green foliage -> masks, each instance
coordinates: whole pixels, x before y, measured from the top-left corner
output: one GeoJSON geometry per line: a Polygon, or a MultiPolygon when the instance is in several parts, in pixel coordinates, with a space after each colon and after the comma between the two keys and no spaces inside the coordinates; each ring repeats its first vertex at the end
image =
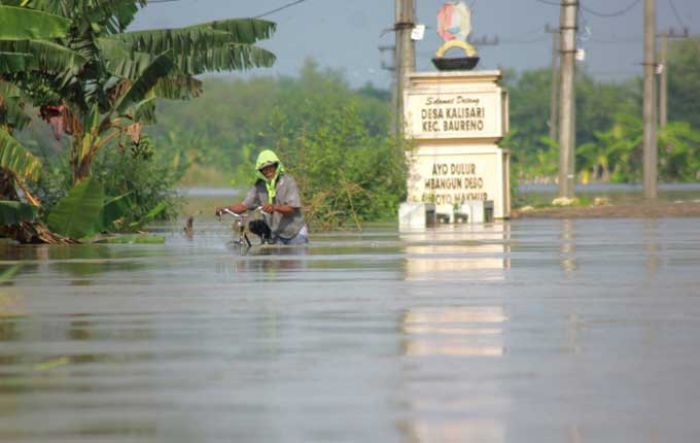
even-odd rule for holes
{"type": "MultiPolygon", "coordinates": [[[[178,152],[160,153],[153,148],[132,146],[129,150],[105,150],[97,158],[93,167],[93,177],[101,182],[104,186],[106,198],[103,216],[103,228],[109,231],[131,231],[139,229],[146,223],[155,219],[167,219],[175,216],[181,201],[175,191],[176,184],[184,172],[178,160],[179,156],[178,152]]],[[[149,137],[143,137],[140,145],[151,143],[149,137]]]]}
{"type": "Polygon", "coordinates": [[[342,225],[357,225],[365,221],[396,217],[399,202],[405,199],[406,160],[404,143],[389,137],[390,108],[389,95],[368,85],[356,92],[349,87],[340,72],[320,69],[316,63],[310,60],[304,65],[299,78],[259,78],[230,81],[218,79],[205,79],[204,95],[197,100],[183,105],[164,104],[155,138],[158,144],[186,154],[189,164],[221,168],[230,177],[232,185],[245,189],[255,181],[254,161],[260,151],[266,148],[275,150],[300,186],[307,220],[316,228],[329,228],[342,225]]]}
{"type": "MultiPolygon", "coordinates": [[[[584,72],[576,75],[576,169],[582,182],[596,181],[609,182],[639,182],[642,172],[642,156],[641,147],[643,131],[641,119],[641,89],[636,79],[622,83],[605,83],[595,81],[584,72]]],[[[547,121],[549,117],[550,82],[551,78],[548,70],[527,71],[520,75],[506,74],[506,80],[511,96],[511,132],[504,143],[513,153],[513,168],[521,181],[551,180],[558,174],[558,140],[549,139],[547,121]]],[[[700,85],[700,52],[696,43],[676,45],[671,57],[671,115],[678,120],[659,132],[659,178],[664,181],[691,181],[697,179],[700,144],[692,123],[700,124],[700,96],[696,95],[700,85]]]]}
{"type": "Polygon", "coordinates": [[[0,5],[0,40],[28,40],[35,39],[56,38],[65,36],[70,25],[70,21],[62,17],[52,14],[21,7],[0,5]]]}
{"type": "MultiPolygon", "coordinates": [[[[241,187],[250,186],[254,179],[254,160],[257,153],[264,148],[275,149],[290,173],[299,183],[307,221],[316,229],[360,224],[366,221],[395,218],[399,203],[405,199],[406,166],[405,143],[388,136],[390,120],[390,105],[387,96],[369,86],[354,92],[346,83],[341,73],[329,70],[321,71],[315,62],[307,60],[298,79],[256,79],[231,83],[216,81],[213,88],[208,81],[205,90],[216,91],[216,96],[209,98],[206,92],[201,103],[192,103],[209,109],[208,118],[189,130],[191,135],[199,132],[216,141],[227,152],[224,156],[234,172],[234,183],[241,187]]],[[[197,120],[193,111],[188,119],[180,115],[171,121],[181,121],[181,128],[197,120]]],[[[214,145],[204,151],[215,153],[218,147],[214,145]]],[[[213,154],[209,158],[218,159],[219,155],[213,154]]],[[[187,112],[183,106],[178,112],[187,112]]]]}
{"type": "Polygon", "coordinates": [[[118,244],[161,244],[165,243],[165,237],[161,236],[154,235],[132,234],[127,235],[121,235],[105,237],[97,240],[95,243],[118,244]]]}
{"type": "MultiPolygon", "coordinates": [[[[269,38],[276,28],[273,22],[254,19],[229,19],[176,29],[123,32],[133,20],[138,9],[147,3],[142,0],[124,0],[109,2],[94,0],[27,0],[12,18],[14,24],[27,14],[53,17],[65,25],[62,33],[46,33],[45,38],[62,37],[51,40],[26,39],[22,41],[0,41],[0,52],[8,54],[0,68],[3,77],[21,89],[56,127],[59,137],[64,128],[72,137],[71,165],[74,183],[88,176],[96,154],[115,137],[128,131],[134,122],[151,123],[155,121],[155,99],[159,93],[168,98],[190,98],[201,93],[201,83],[192,76],[210,71],[233,70],[272,65],[275,59],[274,54],[253,45],[259,40],[269,38]]],[[[10,27],[6,34],[12,39],[15,35],[15,28],[10,27]]]]}
{"type": "Polygon", "coordinates": [[[15,129],[22,129],[26,127],[32,119],[25,114],[23,109],[24,105],[21,92],[17,87],[0,79],[0,126],[4,126],[8,128],[10,132],[15,129]]]}
{"type": "Polygon", "coordinates": [[[240,161],[235,166],[233,177],[231,180],[231,185],[240,188],[244,188],[250,185],[250,183],[254,182],[256,178],[255,167],[255,161],[257,149],[252,143],[246,143],[241,148],[240,155],[239,153],[240,161]]]}
{"type": "Polygon", "coordinates": [[[39,109],[41,117],[52,124],[57,139],[69,134],[71,155],[50,155],[43,176],[31,189],[44,199],[43,214],[48,213],[49,225],[59,233],[75,238],[89,235],[101,229],[136,230],[151,220],[174,215],[177,200],[172,190],[186,165],[180,148],[172,150],[166,155],[158,155],[150,138],[142,133],[142,124],[155,123],[157,98],[184,99],[201,95],[202,83],[192,76],[205,72],[269,66],[275,61],[275,55],[254,45],[257,41],[271,37],[275,23],[256,19],[229,19],[176,29],[125,32],[140,8],[148,3],[144,0],[9,0],[0,5],[0,168],[11,172],[16,181],[39,178],[40,164],[21,144],[11,137],[9,131],[26,126],[29,120],[23,113],[25,103],[39,109]],[[118,150],[101,155],[103,147],[123,147],[118,150]],[[66,183],[81,183],[68,193],[66,183]],[[80,220],[74,214],[87,210],[80,220]],[[86,180],[94,172],[98,180],[86,180]],[[99,205],[99,217],[94,213],[99,205]]]}
{"type": "Polygon", "coordinates": [[[15,264],[9,268],[4,270],[0,274],[0,284],[6,284],[10,282],[11,282],[12,278],[17,274],[22,267],[22,264],[15,264]]]}
{"type": "Polygon", "coordinates": [[[613,125],[607,130],[596,132],[594,141],[581,145],[577,159],[579,164],[578,169],[590,172],[594,179],[608,180],[617,183],[631,182],[638,181],[641,177],[641,148],[643,132],[641,119],[637,116],[621,113],[616,115],[613,125]]]}
{"type": "Polygon", "coordinates": [[[73,187],[65,198],[58,202],[48,218],[48,225],[51,230],[61,235],[77,239],[88,237],[97,233],[101,228],[101,215],[104,202],[104,187],[97,180],[87,179],[73,187]]]}
{"type": "Polygon", "coordinates": [[[658,138],[660,152],[659,157],[659,178],[663,181],[695,181],[700,180],[700,132],[692,127],[690,123],[681,121],[682,122],[672,122],[659,131],[658,138]]]}
{"type": "Polygon", "coordinates": [[[286,143],[297,134],[314,130],[319,126],[323,115],[341,107],[352,101],[368,133],[373,136],[383,136],[389,131],[389,98],[370,87],[355,92],[348,86],[339,72],[320,70],[315,62],[307,61],[298,79],[288,78],[253,78],[248,80],[206,79],[203,95],[196,100],[184,104],[168,102],[159,103],[159,124],[153,133],[158,145],[186,152],[189,164],[221,169],[232,178],[237,187],[250,184],[251,173],[248,167],[254,159],[254,154],[264,147],[273,147],[286,143]]]}
{"type": "Polygon", "coordinates": [[[15,225],[24,222],[30,222],[36,219],[37,213],[37,207],[17,201],[0,201],[0,225],[5,226],[15,225]]]}
{"type": "Polygon", "coordinates": [[[542,145],[542,137],[548,134],[549,103],[551,79],[549,71],[545,70],[526,71],[520,75],[507,72],[505,76],[505,82],[508,88],[510,96],[510,124],[511,132],[507,146],[512,149],[515,164],[530,163],[538,151],[548,149],[547,145],[542,145]]]}
{"type": "Polygon", "coordinates": [[[307,219],[315,229],[328,229],[352,224],[359,227],[363,221],[390,219],[397,215],[399,203],[405,200],[406,166],[405,143],[383,135],[371,135],[363,122],[357,106],[353,99],[348,102],[334,109],[319,108],[314,101],[299,105],[298,112],[307,116],[312,123],[307,129],[303,127],[296,129],[277,113],[275,124],[284,130],[275,149],[281,157],[287,169],[299,181],[307,219]]]}
{"type": "Polygon", "coordinates": [[[669,117],[671,121],[688,121],[693,128],[700,128],[700,37],[672,40],[670,47],[668,63],[669,81],[669,117]]]}
{"type": "Polygon", "coordinates": [[[37,178],[41,168],[41,162],[5,130],[0,127],[0,167],[11,171],[14,175],[23,180],[29,179],[32,180],[37,178]]]}

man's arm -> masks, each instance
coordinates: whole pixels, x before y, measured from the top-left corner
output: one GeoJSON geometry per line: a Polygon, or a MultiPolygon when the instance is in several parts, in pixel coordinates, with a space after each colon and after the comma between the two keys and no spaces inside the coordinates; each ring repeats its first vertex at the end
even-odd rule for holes
{"type": "Polygon", "coordinates": [[[291,215],[295,212],[295,208],[289,205],[285,204],[266,204],[261,207],[262,211],[270,213],[275,212],[279,212],[284,215],[291,215]]]}
{"type": "Polygon", "coordinates": [[[229,210],[235,213],[239,214],[244,212],[248,210],[248,207],[242,202],[240,203],[239,203],[227,206],[215,208],[215,214],[217,215],[221,215],[224,211],[225,210],[229,210]]]}

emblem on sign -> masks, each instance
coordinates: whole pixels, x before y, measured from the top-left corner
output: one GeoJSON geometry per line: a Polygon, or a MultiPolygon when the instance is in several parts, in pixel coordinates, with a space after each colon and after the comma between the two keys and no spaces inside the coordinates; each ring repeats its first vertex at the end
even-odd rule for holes
{"type": "Polygon", "coordinates": [[[466,41],[471,32],[471,10],[462,2],[448,2],[443,5],[439,12],[437,17],[438,25],[438,33],[444,42],[436,52],[433,62],[438,69],[443,70],[468,69],[473,69],[476,65],[479,59],[475,48],[466,41]],[[455,58],[445,58],[446,52],[453,48],[460,49],[464,52],[465,57],[455,58]]]}

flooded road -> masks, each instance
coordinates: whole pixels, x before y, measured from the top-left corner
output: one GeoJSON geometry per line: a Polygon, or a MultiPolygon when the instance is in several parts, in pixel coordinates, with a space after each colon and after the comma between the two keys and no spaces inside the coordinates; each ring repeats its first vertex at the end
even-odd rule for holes
{"type": "Polygon", "coordinates": [[[213,219],[197,219],[192,240],[173,228],[162,228],[168,239],[164,245],[95,245],[68,247],[2,247],[0,271],[22,265],[10,282],[0,287],[0,442],[210,442],[229,441],[302,442],[348,441],[415,442],[422,441],[471,442],[698,441],[700,437],[700,356],[700,219],[521,220],[484,226],[441,227],[427,232],[398,233],[394,226],[369,227],[364,233],[313,234],[310,248],[255,249],[243,256],[225,242],[231,238],[228,228],[213,219]]]}

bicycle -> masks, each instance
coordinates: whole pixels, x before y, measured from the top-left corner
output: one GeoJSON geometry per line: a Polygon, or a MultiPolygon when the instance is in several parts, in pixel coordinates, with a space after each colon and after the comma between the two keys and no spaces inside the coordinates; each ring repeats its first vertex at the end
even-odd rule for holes
{"type": "Polygon", "coordinates": [[[233,226],[234,232],[238,234],[238,238],[233,241],[233,243],[242,248],[244,247],[248,249],[253,245],[247,235],[247,225],[248,213],[239,214],[232,211],[227,208],[223,208],[217,216],[221,222],[221,215],[226,214],[234,217],[235,221],[233,226]]]}
{"type": "Polygon", "coordinates": [[[248,233],[251,232],[261,237],[261,244],[267,243],[271,243],[271,234],[267,224],[263,221],[258,221],[263,225],[262,229],[250,226],[257,221],[248,222],[249,216],[254,213],[259,211],[263,213],[261,205],[258,207],[241,214],[234,212],[227,208],[223,208],[217,216],[221,222],[221,215],[226,214],[234,217],[235,221],[233,227],[234,231],[239,237],[232,242],[236,245],[240,247],[246,251],[252,247],[252,243],[248,237],[248,233]]]}

